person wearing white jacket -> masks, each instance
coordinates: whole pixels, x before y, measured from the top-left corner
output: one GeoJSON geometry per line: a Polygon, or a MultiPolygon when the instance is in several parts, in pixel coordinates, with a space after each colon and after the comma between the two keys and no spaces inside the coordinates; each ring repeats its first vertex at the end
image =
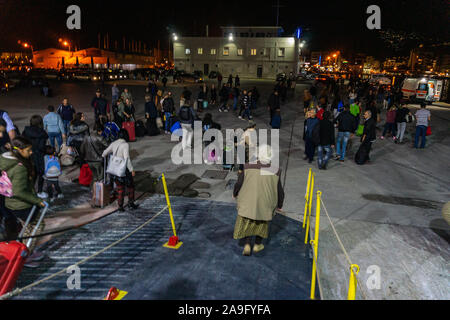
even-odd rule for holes
{"type": "Polygon", "coordinates": [[[134,184],[134,180],[135,172],[129,154],[129,138],[128,133],[125,129],[121,129],[118,134],[118,140],[115,141],[103,152],[102,157],[106,157],[110,154],[122,158],[126,161],[126,167],[127,167],[125,176],[123,177],[112,176],[112,180],[116,183],[117,188],[119,211],[124,213],[124,199],[125,187],[128,192],[128,206],[133,210],[139,207],[134,203],[135,197],[134,184]]]}

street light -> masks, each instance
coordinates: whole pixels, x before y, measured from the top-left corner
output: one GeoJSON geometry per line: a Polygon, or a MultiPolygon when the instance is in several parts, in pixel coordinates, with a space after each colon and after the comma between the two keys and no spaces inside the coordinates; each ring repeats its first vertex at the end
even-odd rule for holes
{"type": "Polygon", "coordinates": [[[230,33],[228,39],[229,41],[233,41],[233,35],[234,34],[230,33]]]}

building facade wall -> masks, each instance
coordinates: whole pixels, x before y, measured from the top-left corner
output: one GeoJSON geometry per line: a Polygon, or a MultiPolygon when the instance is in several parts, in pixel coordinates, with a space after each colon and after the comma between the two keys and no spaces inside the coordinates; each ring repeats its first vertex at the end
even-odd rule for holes
{"type": "Polygon", "coordinates": [[[218,71],[225,77],[232,73],[234,77],[237,73],[240,77],[257,78],[266,78],[271,79],[275,78],[278,73],[298,72],[299,52],[299,48],[298,43],[295,38],[280,37],[274,38],[246,38],[234,37],[231,42],[227,37],[221,38],[199,37],[186,37],[174,42],[173,48],[175,68],[182,71],[191,72],[198,70],[204,73],[214,71],[218,71]],[[228,54],[223,50],[228,47],[228,54]],[[186,49],[190,49],[190,53],[186,53],[186,49]],[[280,48],[283,53],[281,55],[280,48]]]}

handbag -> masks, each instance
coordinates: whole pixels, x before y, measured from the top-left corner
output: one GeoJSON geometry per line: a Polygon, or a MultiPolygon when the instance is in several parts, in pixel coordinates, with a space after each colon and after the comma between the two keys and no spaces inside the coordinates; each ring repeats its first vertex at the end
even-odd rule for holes
{"type": "MultiPolygon", "coordinates": [[[[113,175],[117,177],[124,177],[126,174],[126,167],[127,163],[126,159],[119,157],[115,154],[114,154],[110,157],[106,173],[113,175]]],[[[117,148],[116,153],[118,149],[119,148],[117,148]]]]}
{"type": "Polygon", "coordinates": [[[158,128],[163,128],[163,123],[161,117],[157,117],[156,119],[156,123],[158,128]]]}
{"type": "Polygon", "coordinates": [[[426,136],[428,136],[432,135],[431,126],[429,126],[427,127],[426,136]]]}

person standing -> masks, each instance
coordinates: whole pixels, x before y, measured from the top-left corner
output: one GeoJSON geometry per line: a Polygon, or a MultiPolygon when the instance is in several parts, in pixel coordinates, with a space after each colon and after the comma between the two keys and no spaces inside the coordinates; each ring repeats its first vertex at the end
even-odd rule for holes
{"type": "Polygon", "coordinates": [[[396,121],[395,123],[396,117],[396,107],[392,106],[386,114],[386,121],[384,129],[380,140],[384,140],[385,135],[389,130],[395,142],[396,138],[396,121]]]}
{"type": "Polygon", "coordinates": [[[400,104],[400,108],[397,111],[396,117],[397,127],[397,135],[395,141],[395,143],[402,143],[403,141],[404,135],[406,128],[407,123],[406,118],[407,115],[413,116],[412,115],[410,111],[404,104],[400,104]]]}
{"type": "Polygon", "coordinates": [[[166,87],[168,80],[166,76],[164,75],[162,79],[163,87],[165,90],[166,88],[166,87]]]}
{"type": "Polygon", "coordinates": [[[210,93],[211,97],[210,104],[216,104],[217,100],[217,89],[216,89],[214,84],[213,83],[211,87],[211,91],[210,93]]]}
{"type": "Polygon", "coordinates": [[[76,112],[72,105],[69,104],[67,98],[64,98],[61,105],[58,106],[57,112],[60,116],[63,122],[64,128],[64,133],[68,136],[70,123],[73,119],[73,116],[76,112]]]}
{"type": "Polygon", "coordinates": [[[350,107],[347,105],[344,106],[344,111],[340,113],[333,123],[338,123],[338,135],[336,147],[336,154],[335,161],[339,160],[340,162],[344,162],[346,153],[347,145],[349,141],[352,137],[357,127],[356,124],[355,118],[350,112],[350,107]]]}
{"type": "Polygon", "coordinates": [[[359,149],[355,157],[356,162],[361,165],[367,163],[365,162],[370,162],[370,153],[372,144],[376,139],[376,122],[372,115],[371,111],[367,110],[364,114],[365,123],[364,124],[364,129],[363,134],[361,138],[361,144],[359,149]]]}
{"type": "Polygon", "coordinates": [[[238,180],[235,185],[233,192],[233,199],[237,199],[238,214],[235,225],[233,237],[236,240],[241,239],[245,239],[245,246],[242,254],[245,256],[250,256],[252,252],[257,253],[264,249],[263,240],[269,238],[269,225],[273,218],[276,209],[281,210],[284,199],[284,192],[280,180],[281,170],[277,168],[270,168],[272,154],[270,145],[261,145],[258,149],[259,156],[257,164],[245,164],[238,174],[238,180]],[[253,248],[251,247],[252,237],[255,237],[253,248]]]}
{"type": "Polygon", "coordinates": [[[233,77],[231,73],[228,78],[228,82],[227,83],[230,89],[231,87],[232,89],[233,83],[233,77]]]}
{"type": "Polygon", "coordinates": [[[228,99],[228,95],[227,84],[223,84],[222,88],[219,93],[220,99],[219,112],[228,112],[227,103],[228,99]]]}
{"type": "Polygon", "coordinates": [[[196,116],[195,112],[194,111],[191,106],[187,103],[181,107],[178,114],[182,128],[183,133],[182,140],[182,146],[183,150],[191,147],[193,134],[193,127],[196,116]]]}
{"type": "Polygon", "coordinates": [[[314,158],[315,151],[315,147],[316,147],[313,140],[313,131],[315,127],[315,126],[319,124],[319,121],[316,116],[316,112],[315,109],[311,109],[309,113],[309,117],[310,118],[306,119],[306,124],[304,129],[305,149],[306,156],[305,156],[304,160],[309,160],[309,163],[312,163],[314,158]]]}
{"type": "Polygon", "coordinates": [[[102,180],[104,176],[103,171],[103,158],[102,156],[103,152],[108,146],[106,139],[102,136],[104,129],[103,125],[97,123],[94,127],[94,132],[89,135],[85,135],[82,143],[80,149],[80,154],[83,160],[87,162],[93,174],[93,178],[91,184],[91,188],[94,183],[102,180]]]}
{"type": "Polygon", "coordinates": [[[48,135],[44,129],[43,118],[39,115],[33,115],[30,120],[30,126],[25,127],[23,134],[24,137],[31,141],[32,145],[32,153],[31,158],[35,168],[36,177],[38,181],[37,196],[43,199],[48,197],[47,193],[43,192],[44,178],[45,165],[44,161],[45,151],[48,135]]]}
{"type": "Polygon", "coordinates": [[[4,111],[5,110],[0,110],[0,116],[6,123],[6,131],[8,134],[10,141],[11,141],[15,138],[17,134],[16,132],[16,128],[13,122],[9,116],[8,112],[4,111]]]}
{"type": "Polygon", "coordinates": [[[110,111],[109,109],[109,105],[107,101],[102,95],[100,89],[96,89],[96,96],[92,99],[91,104],[91,105],[94,109],[95,122],[99,121],[99,116],[110,118],[109,115],[110,111]]]}
{"type": "Polygon", "coordinates": [[[162,106],[163,107],[163,111],[165,118],[165,132],[166,134],[170,134],[171,124],[171,118],[175,111],[174,101],[172,97],[172,93],[170,91],[165,95],[164,100],[162,106]]]}
{"type": "Polygon", "coordinates": [[[112,175],[112,179],[115,183],[117,187],[118,199],[119,211],[124,213],[124,195],[126,188],[128,192],[128,206],[133,210],[137,209],[138,205],[134,203],[135,199],[134,181],[135,173],[129,153],[129,138],[128,133],[125,129],[120,129],[118,136],[118,140],[114,141],[107,149],[103,151],[102,156],[104,158],[110,154],[120,158],[124,159],[126,163],[126,171],[124,177],[120,177],[112,175]]]}
{"type": "Polygon", "coordinates": [[[57,157],[55,148],[51,146],[46,146],[45,157],[44,156],[45,167],[45,171],[44,178],[46,182],[46,188],[48,196],[50,202],[52,202],[56,199],[60,199],[64,198],[62,191],[59,185],[59,177],[62,173],[61,166],[58,157],[57,157]]]}
{"type": "Polygon", "coordinates": [[[312,97],[310,93],[310,91],[305,89],[304,92],[303,98],[304,110],[304,111],[305,116],[307,111],[310,107],[312,102],[312,97]]]}
{"type": "Polygon", "coordinates": [[[431,115],[430,111],[426,109],[426,104],[422,102],[421,107],[415,114],[416,120],[416,130],[415,137],[414,148],[419,149],[419,140],[421,137],[421,143],[420,147],[421,149],[425,148],[426,142],[426,135],[427,129],[429,125],[429,121],[431,121],[431,115]]]}
{"type": "Polygon", "coordinates": [[[240,87],[240,79],[238,75],[236,75],[235,80],[235,87],[240,87]]]}
{"type": "Polygon", "coordinates": [[[89,134],[89,127],[85,121],[85,117],[83,113],[80,112],[75,115],[74,119],[71,123],[69,129],[69,136],[67,140],[67,145],[70,146],[74,147],[78,153],[79,155],[80,151],[80,147],[84,139],[84,136],[89,134]]]}
{"type": "Polygon", "coordinates": [[[277,90],[274,90],[274,91],[269,98],[268,103],[268,109],[270,113],[270,120],[269,125],[272,121],[273,115],[276,109],[280,109],[280,99],[279,94],[277,90]]]}
{"type": "Polygon", "coordinates": [[[223,78],[221,74],[219,73],[217,77],[218,84],[217,86],[218,88],[222,88],[222,82],[223,78]]]}
{"type": "Polygon", "coordinates": [[[129,99],[132,104],[133,102],[132,94],[129,92],[128,88],[125,88],[121,95],[121,97],[122,101],[126,101],[126,99],[129,99]]]}
{"type": "Polygon", "coordinates": [[[161,133],[157,126],[156,120],[158,116],[158,112],[154,103],[154,102],[149,94],[148,93],[145,97],[145,117],[147,120],[146,126],[147,126],[148,135],[151,136],[155,136],[161,133]]]}
{"type": "Polygon", "coordinates": [[[50,143],[52,147],[55,147],[55,138],[57,142],[59,150],[63,143],[63,138],[65,141],[66,136],[63,122],[61,118],[58,114],[53,111],[55,111],[54,107],[50,105],[47,109],[47,115],[43,119],[44,126],[44,130],[48,133],[50,143]]]}
{"type": "Polygon", "coordinates": [[[232,88],[233,104],[233,110],[235,111],[237,110],[238,100],[239,102],[240,91],[238,87],[236,86],[232,88]]]}
{"type": "Polygon", "coordinates": [[[320,140],[318,146],[318,168],[321,170],[326,170],[328,162],[332,155],[335,142],[334,124],[330,120],[331,114],[329,111],[325,111],[323,115],[323,119],[319,121],[320,131],[319,136],[320,134],[320,140]],[[325,156],[323,154],[325,151],[325,156]]]}
{"type": "Polygon", "coordinates": [[[118,87],[117,83],[114,83],[111,90],[112,90],[112,105],[115,105],[116,103],[119,98],[120,91],[118,87]]]}

